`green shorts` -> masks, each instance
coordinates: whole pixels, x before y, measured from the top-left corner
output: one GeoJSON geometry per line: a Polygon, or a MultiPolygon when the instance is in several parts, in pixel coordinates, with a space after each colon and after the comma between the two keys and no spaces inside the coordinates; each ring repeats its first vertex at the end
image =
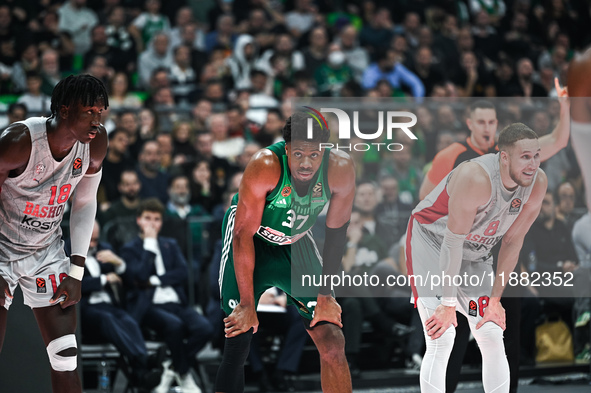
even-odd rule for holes
{"type": "MultiPolygon", "coordinates": [[[[309,320],[313,319],[313,313],[317,298],[317,288],[303,288],[301,282],[302,274],[312,274],[319,276],[322,272],[322,265],[321,258],[315,243],[309,233],[291,246],[279,246],[271,245],[258,237],[254,236],[255,256],[255,265],[253,277],[253,285],[256,306],[263,292],[275,286],[285,292],[288,297],[288,302],[296,306],[301,316],[309,320]]],[[[235,274],[233,255],[233,232],[236,206],[231,206],[224,218],[223,227],[223,245],[219,278],[222,310],[228,315],[241,302],[235,274]]]]}

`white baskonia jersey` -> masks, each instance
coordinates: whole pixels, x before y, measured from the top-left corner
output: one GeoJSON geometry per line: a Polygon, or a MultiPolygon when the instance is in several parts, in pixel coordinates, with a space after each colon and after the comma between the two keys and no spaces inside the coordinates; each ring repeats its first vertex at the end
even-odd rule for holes
{"type": "MultiPolygon", "coordinates": [[[[507,190],[502,183],[500,174],[499,159],[500,152],[496,154],[487,154],[469,161],[477,163],[486,171],[490,179],[492,188],[491,196],[488,202],[478,208],[472,227],[464,242],[462,259],[472,261],[483,261],[487,260],[494,245],[498,243],[516,219],[530,196],[537,174],[534,176],[534,180],[530,186],[526,187],[519,186],[512,192],[507,190]]],[[[448,207],[449,195],[447,189],[447,185],[454,170],[447,175],[425,199],[419,203],[413,211],[412,216],[416,221],[430,243],[439,250],[442,243],[448,219],[448,207]]]]}
{"type": "Polygon", "coordinates": [[[2,186],[0,193],[0,261],[5,262],[21,259],[61,238],[61,223],[66,205],[76,186],[88,169],[90,158],[90,145],[76,142],[67,156],[60,161],[54,160],[48,143],[46,125],[48,119],[43,117],[33,117],[22,122],[29,129],[32,145],[30,157],[24,172],[16,177],[8,177],[2,186]]]}

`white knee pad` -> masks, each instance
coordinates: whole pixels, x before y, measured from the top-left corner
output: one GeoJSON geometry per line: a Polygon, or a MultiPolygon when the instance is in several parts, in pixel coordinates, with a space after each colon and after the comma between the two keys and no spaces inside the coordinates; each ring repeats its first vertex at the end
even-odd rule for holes
{"type": "Polygon", "coordinates": [[[76,339],[74,333],[57,338],[50,342],[46,348],[51,366],[53,370],[61,372],[75,370],[77,366],[77,356],[62,356],[57,354],[66,349],[73,348],[77,348],[76,339]]]}

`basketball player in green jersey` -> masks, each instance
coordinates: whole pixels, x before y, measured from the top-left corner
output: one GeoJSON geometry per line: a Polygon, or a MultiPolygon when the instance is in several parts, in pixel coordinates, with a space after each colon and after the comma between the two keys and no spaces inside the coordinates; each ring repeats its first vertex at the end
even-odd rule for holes
{"type": "Polygon", "coordinates": [[[322,388],[324,392],[346,393],[352,391],[350,374],[344,352],[344,337],[342,333],[341,310],[328,287],[319,287],[310,298],[292,290],[292,283],[297,282],[299,274],[329,275],[338,273],[346,242],[346,231],[350,218],[355,191],[355,175],[353,161],[346,153],[319,147],[330,137],[329,130],[312,120],[313,139],[307,139],[308,115],[297,112],[288,119],[283,129],[284,142],[277,143],[257,152],[246,167],[239,191],[225,217],[223,233],[224,240],[220,270],[220,287],[222,307],[228,316],[224,319],[226,340],[223,357],[216,380],[216,392],[231,393],[243,392],[244,386],[243,366],[248,354],[251,339],[258,327],[256,307],[261,294],[267,289],[274,286],[286,292],[291,302],[297,306],[309,333],[320,353],[322,388]],[[328,200],[330,203],[326,218],[326,233],[324,250],[321,258],[309,231],[328,200]]]}

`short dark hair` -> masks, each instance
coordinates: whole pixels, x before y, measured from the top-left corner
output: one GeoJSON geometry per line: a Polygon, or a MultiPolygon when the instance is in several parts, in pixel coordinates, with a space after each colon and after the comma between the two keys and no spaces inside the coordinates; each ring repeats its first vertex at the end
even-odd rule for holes
{"type": "Polygon", "coordinates": [[[296,112],[288,118],[285,125],[282,130],[282,135],[286,143],[290,143],[292,140],[305,141],[321,142],[323,143],[328,141],[330,136],[330,132],[327,127],[321,119],[319,119],[322,125],[315,119],[307,113],[300,112],[296,112]],[[312,119],[312,138],[307,138],[308,119],[312,119]]]}
{"type": "Polygon", "coordinates": [[[180,173],[169,177],[167,185],[167,188],[171,188],[175,181],[181,178],[183,178],[190,182],[189,178],[187,175],[180,173]]]}
{"type": "Polygon", "coordinates": [[[111,141],[114,139],[117,134],[122,133],[126,135],[127,135],[127,133],[124,129],[120,128],[115,128],[114,130],[109,133],[108,134],[108,140],[111,141]]]}
{"type": "Polygon", "coordinates": [[[136,216],[139,217],[145,212],[150,212],[159,213],[163,217],[165,209],[163,204],[156,198],[149,198],[140,202],[139,207],[138,205],[136,216]]]}
{"type": "Polygon", "coordinates": [[[9,114],[14,114],[17,109],[20,109],[24,111],[25,115],[26,118],[28,113],[28,109],[27,107],[24,103],[20,103],[16,102],[9,105],[7,112],[9,114]]]}
{"type": "Polygon", "coordinates": [[[491,101],[485,100],[477,100],[470,104],[470,113],[472,113],[477,109],[492,109],[496,111],[496,109],[494,105],[491,101]]]}
{"type": "Polygon", "coordinates": [[[522,123],[512,123],[504,128],[500,133],[498,143],[498,147],[500,151],[506,151],[514,145],[517,141],[524,139],[538,139],[537,135],[531,128],[526,125],[522,123]]]}
{"type": "Polygon", "coordinates": [[[93,106],[102,102],[106,110],[108,106],[108,94],[105,85],[97,78],[88,74],[81,75],[71,75],[59,82],[53,90],[51,100],[51,112],[53,116],[57,116],[59,109],[62,105],[67,106],[73,105],[79,103],[83,106],[93,106]]]}

